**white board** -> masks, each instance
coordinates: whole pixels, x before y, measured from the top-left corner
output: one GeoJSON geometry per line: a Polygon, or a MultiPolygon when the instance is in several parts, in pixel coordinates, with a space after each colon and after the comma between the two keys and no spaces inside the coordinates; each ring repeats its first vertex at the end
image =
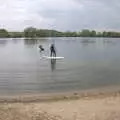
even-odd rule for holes
{"type": "Polygon", "coordinates": [[[64,57],[54,57],[46,56],[42,56],[43,58],[50,59],[64,59],[64,57]]]}

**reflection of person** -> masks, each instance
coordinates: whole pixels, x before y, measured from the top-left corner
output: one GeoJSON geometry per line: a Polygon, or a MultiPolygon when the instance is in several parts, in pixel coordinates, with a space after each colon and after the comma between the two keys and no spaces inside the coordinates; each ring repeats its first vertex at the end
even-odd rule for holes
{"type": "Polygon", "coordinates": [[[51,59],[51,69],[53,72],[56,68],[56,59],[51,59]]]}
{"type": "Polygon", "coordinates": [[[50,55],[52,58],[52,56],[56,57],[56,52],[54,44],[51,44],[50,49],[51,53],[50,55]]]}
{"type": "Polygon", "coordinates": [[[39,45],[40,51],[40,52],[44,51],[44,49],[42,45],[39,45]]]}

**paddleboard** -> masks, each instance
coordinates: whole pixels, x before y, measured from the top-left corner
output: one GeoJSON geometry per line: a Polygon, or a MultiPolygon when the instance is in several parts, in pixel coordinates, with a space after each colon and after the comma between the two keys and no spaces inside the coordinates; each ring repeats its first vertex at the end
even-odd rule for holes
{"type": "Polygon", "coordinates": [[[54,57],[46,56],[42,56],[43,58],[50,59],[64,59],[64,57],[54,57]]]}

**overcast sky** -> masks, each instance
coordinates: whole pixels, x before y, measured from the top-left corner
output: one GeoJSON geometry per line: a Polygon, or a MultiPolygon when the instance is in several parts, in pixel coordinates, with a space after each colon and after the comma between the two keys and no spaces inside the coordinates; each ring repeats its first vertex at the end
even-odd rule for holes
{"type": "Polygon", "coordinates": [[[22,30],[26,27],[31,26],[43,29],[55,29],[63,31],[71,30],[72,31],[77,31],[82,29],[86,29],[105,30],[120,30],[120,0],[0,0],[0,28],[5,28],[9,30],[22,30]]]}

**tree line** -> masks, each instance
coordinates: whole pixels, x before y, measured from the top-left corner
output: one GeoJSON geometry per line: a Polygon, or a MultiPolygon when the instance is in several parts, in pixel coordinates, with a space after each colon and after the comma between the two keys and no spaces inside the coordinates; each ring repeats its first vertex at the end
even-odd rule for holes
{"type": "Polygon", "coordinates": [[[23,38],[21,37],[30,38],[45,37],[120,37],[120,32],[108,31],[98,32],[94,30],[84,29],[80,31],[76,32],[72,32],[70,31],[64,32],[53,30],[43,29],[39,29],[31,27],[27,27],[29,28],[24,29],[24,31],[20,32],[10,32],[4,29],[0,29],[0,38],[23,38]]]}

